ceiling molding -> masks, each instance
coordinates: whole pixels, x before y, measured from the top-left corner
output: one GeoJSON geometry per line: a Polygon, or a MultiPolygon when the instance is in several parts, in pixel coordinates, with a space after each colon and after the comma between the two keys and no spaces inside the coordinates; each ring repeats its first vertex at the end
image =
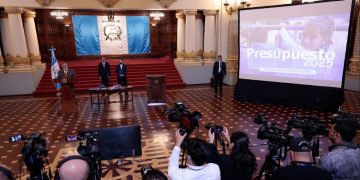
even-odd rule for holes
{"type": "Polygon", "coordinates": [[[110,8],[114,7],[120,0],[97,0],[102,3],[105,7],[110,8]]]}
{"type": "Polygon", "coordinates": [[[173,4],[173,3],[177,1],[175,0],[156,0],[163,8],[167,8],[173,4]]]}
{"type": "Polygon", "coordinates": [[[35,0],[42,6],[47,6],[53,2],[55,0],[35,0]]]}

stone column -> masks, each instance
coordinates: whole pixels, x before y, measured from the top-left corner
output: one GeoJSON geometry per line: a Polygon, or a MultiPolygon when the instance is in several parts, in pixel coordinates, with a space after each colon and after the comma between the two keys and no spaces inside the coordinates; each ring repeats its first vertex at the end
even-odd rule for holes
{"type": "Polygon", "coordinates": [[[12,48],[12,42],[10,36],[9,21],[7,13],[3,12],[1,12],[0,15],[0,28],[2,43],[3,46],[2,47],[4,51],[3,57],[4,57],[6,67],[7,66],[9,66],[10,62],[10,60],[9,60],[11,52],[10,51],[12,48]]]}
{"type": "Polygon", "coordinates": [[[24,21],[24,25],[26,40],[27,45],[30,59],[31,60],[31,64],[35,66],[43,66],[45,65],[41,63],[41,58],[38,41],[35,24],[34,19],[36,17],[35,12],[24,10],[23,17],[24,21]]]}
{"type": "Polygon", "coordinates": [[[209,61],[214,61],[216,58],[216,26],[215,22],[217,11],[215,10],[204,10],[205,20],[205,25],[204,44],[204,50],[203,54],[204,60],[209,61]]]}
{"type": "Polygon", "coordinates": [[[196,10],[188,10],[190,11],[185,11],[186,19],[186,23],[185,42],[185,55],[184,53],[185,60],[189,60],[192,61],[196,60],[197,55],[196,52],[197,52],[196,47],[196,31],[195,16],[197,12],[196,10]]]}
{"type": "Polygon", "coordinates": [[[357,24],[355,37],[354,46],[353,54],[350,60],[349,70],[347,72],[348,75],[356,76],[360,76],[360,40],[359,42],[360,36],[360,11],[357,20],[357,24]]]}
{"type": "Polygon", "coordinates": [[[203,16],[199,14],[195,16],[196,26],[196,44],[197,56],[197,60],[202,60],[203,58],[204,40],[204,31],[203,16]]]}
{"type": "Polygon", "coordinates": [[[184,13],[182,12],[178,12],[180,13],[176,13],[177,23],[177,50],[176,54],[177,56],[177,60],[184,60],[185,46],[185,20],[184,13]]]}
{"type": "Polygon", "coordinates": [[[5,8],[5,12],[7,12],[8,13],[10,36],[12,42],[17,43],[15,44],[17,45],[13,44],[11,49],[10,50],[9,60],[8,61],[11,68],[24,68],[31,67],[30,59],[28,55],[27,44],[26,46],[26,41],[23,24],[21,16],[22,11],[24,10],[21,8],[5,8]]]}

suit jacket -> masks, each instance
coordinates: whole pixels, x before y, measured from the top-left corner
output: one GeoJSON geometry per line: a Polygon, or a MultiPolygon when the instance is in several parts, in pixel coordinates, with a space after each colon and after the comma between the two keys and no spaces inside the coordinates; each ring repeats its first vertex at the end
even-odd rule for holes
{"type": "Polygon", "coordinates": [[[76,78],[76,74],[74,70],[72,69],[68,69],[66,76],[65,77],[65,73],[63,69],[61,69],[58,73],[58,77],[56,78],[65,79],[70,79],[75,80],[76,78]]]}
{"type": "Polygon", "coordinates": [[[116,70],[118,79],[120,77],[125,77],[126,79],[127,70],[127,66],[125,64],[121,64],[123,65],[121,69],[120,66],[120,64],[118,64],[116,70]]]}
{"type": "Polygon", "coordinates": [[[101,61],[98,65],[98,69],[99,77],[106,77],[106,78],[111,75],[110,68],[110,66],[108,62],[105,62],[105,69],[103,66],[101,61]]]}
{"type": "Polygon", "coordinates": [[[219,62],[221,61],[216,61],[214,64],[213,69],[213,73],[212,71],[213,76],[221,75],[226,76],[226,63],[222,61],[221,62],[221,70],[219,74],[219,62]]]}

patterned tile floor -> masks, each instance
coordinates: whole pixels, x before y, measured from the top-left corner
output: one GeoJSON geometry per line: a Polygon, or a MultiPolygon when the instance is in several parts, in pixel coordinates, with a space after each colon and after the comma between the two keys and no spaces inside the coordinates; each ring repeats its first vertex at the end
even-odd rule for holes
{"type": "MultiPolygon", "coordinates": [[[[141,179],[140,167],[145,164],[150,164],[166,173],[168,158],[174,144],[174,133],[178,123],[169,122],[163,113],[164,107],[147,107],[147,101],[146,92],[134,92],[134,104],[115,103],[102,106],[99,112],[97,108],[91,109],[89,95],[77,95],[81,111],[77,114],[57,115],[56,112],[59,106],[59,101],[56,97],[36,98],[29,96],[18,96],[13,98],[5,97],[0,98],[0,136],[1,140],[0,151],[0,163],[9,166],[18,177],[21,154],[20,151],[24,142],[9,143],[8,137],[15,134],[21,134],[28,135],[33,132],[46,132],[46,137],[50,144],[49,159],[51,169],[55,170],[56,163],[65,156],[76,153],[77,142],[65,143],[65,136],[75,134],[80,130],[91,128],[101,128],[114,127],[131,124],[141,124],[142,147],[143,155],[139,157],[126,158],[127,161],[120,166],[116,165],[116,160],[102,161],[103,179],[141,179]]],[[[276,122],[280,128],[286,128],[286,121],[290,119],[293,113],[299,113],[306,115],[318,116],[325,120],[330,120],[332,113],[326,113],[282,106],[233,101],[233,87],[225,87],[223,98],[215,98],[212,90],[205,85],[175,90],[167,90],[167,96],[168,106],[171,107],[176,100],[184,103],[193,111],[200,111],[203,115],[198,132],[195,132],[191,135],[207,139],[207,131],[204,126],[208,123],[226,126],[230,132],[238,130],[246,132],[250,136],[253,152],[257,155],[258,172],[267,152],[266,140],[257,140],[256,136],[259,125],[253,123],[254,117],[261,112],[265,114],[270,122],[276,122]]],[[[346,111],[360,111],[360,94],[356,92],[346,91],[345,95],[346,99],[343,105],[346,111]]],[[[327,137],[321,137],[320,154],[325,153],[329,143],[327,137]]],[[[292,130],[291,135],[299,135],[299,130],[292,130]]],[[[119,98],[112,94],[111,99],[119,98]]],[[[23,164],[22,175],[26,170],[23,164]]],[[[283,164],[289,163],[286,160],[283,164]]]]}

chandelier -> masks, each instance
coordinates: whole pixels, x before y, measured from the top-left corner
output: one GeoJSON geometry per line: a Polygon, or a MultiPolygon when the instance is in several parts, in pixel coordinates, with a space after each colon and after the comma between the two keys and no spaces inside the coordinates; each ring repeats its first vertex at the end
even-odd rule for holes
{"type": "Polygon", "coordinates": [[[68,16],[68,12],[59,10],[55,10],[57,11],[53,11],[49,14],[52,14],[50,15],[56,17],[56,19],[64,19],[64,16],[68,16]]]}

